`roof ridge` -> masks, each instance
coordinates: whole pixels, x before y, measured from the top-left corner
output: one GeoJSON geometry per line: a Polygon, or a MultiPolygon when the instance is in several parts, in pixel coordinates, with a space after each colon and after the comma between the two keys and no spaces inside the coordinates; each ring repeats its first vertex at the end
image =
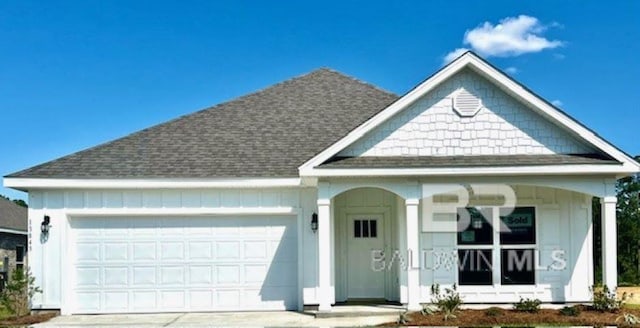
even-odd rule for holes
{"type": "Polygon", "coordinates": [[[323,66],[318,69],[314,71],[310,72],[311,73],[315,72],[316,71],[325,70],[339,75],[366,86],[370,87],[374,89],[388,94],[394,96],[399,97],[399,95],[395,93],[385,89],[381,87],[355,77],[332,68],[330,67],[323,66]]]}

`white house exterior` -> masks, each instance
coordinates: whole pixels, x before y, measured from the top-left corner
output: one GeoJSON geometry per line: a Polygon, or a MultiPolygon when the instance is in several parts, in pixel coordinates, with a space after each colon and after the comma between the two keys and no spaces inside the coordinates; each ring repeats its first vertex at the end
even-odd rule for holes
{"type": "Polygon", "coordinates": [[[469,51],[403,96],[399,97],[325,68],[252,94],[66,157],[6,176],[4,185],[29,192],[29,248],[31,269],[43,291],[32,301],[35,309],[60,309],[63,314],[268,310],[300,310],[309,305],[328,312],[337,303],[355,299],[400,302],[412,311],[431,301],[430,286],[457,284],[466,303],[506,303],[529,297],[548,302],[589,302],[589,288],[593,283],[591,201],[594,196],[602,200],[603,278],[608,287],[616,287],[616,179],[639,172],[640,166],[632,158],[469,51]],[[46,236],[42,233],[45,216],[50,219],[46,236]],[[509,261],[525,265],[512,270],[509,261]]]}

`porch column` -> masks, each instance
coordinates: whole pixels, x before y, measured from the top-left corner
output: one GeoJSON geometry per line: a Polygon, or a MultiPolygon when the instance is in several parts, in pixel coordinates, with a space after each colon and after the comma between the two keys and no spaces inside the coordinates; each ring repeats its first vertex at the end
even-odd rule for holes
{"type": "Polygon", "coordinates": [[[332,301],[331,296],[331,240],[330,236],[331,226],[330,228],[331,220],[331,204],[330,199],[318,199],[317,203],[318,209],[318,228],[317,232],[318,240],[318,283],[319,287],[317,296],[319,304],[318,311],[331,311],[331,305],[332,301]]]}
{"type": "Polygon", "coordinates": [[[421,309],[420,302],[420,289],[419,282],[420,266],[419,259],[420,255],[419,244],[419,225],[418,221],[419,199],[408,199],[405,201],[406,209],[406,230],[407,252],[408,259],[407,264],[407,310],[416,311],[421,309]]]}
{"type": "Polygon", "coordinates": [[[603,282],[610,290],[614,290],[617,286],[617,243],[616,210],[617,199],[615,196],[601,197],[601,207],[602,245],[602,266],[603,282]]]}

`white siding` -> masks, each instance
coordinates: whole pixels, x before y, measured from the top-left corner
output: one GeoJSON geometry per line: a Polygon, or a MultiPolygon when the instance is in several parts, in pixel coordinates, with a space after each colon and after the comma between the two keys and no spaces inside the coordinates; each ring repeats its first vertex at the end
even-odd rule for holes
{"type": "Polygon", "coordinates": [[[469,70],[464,70],[445,82],[403,111],[340,152],[339,156],[445,156],[470,155],[558,154],[577,153],[591,153],[592,149],[520,103],[490,82],[469,70]],[[452,99],[462,88],[482,99],[483,107],[474,116],[462,117],[454,111],[452,99]]]}
{"type": "Polygon", "coordinates": [[[29,221],[31,232],[29,246],[31,269],[36,279],[36,283],[43,289],[43,293],[35,296],[33,302],[34,308],[43,308],[60,309],[65,300],[62,290],[67,286],[64,277],[68,275],[64,254],[68,253],[67,235],[69,230],[68,218],[81,212],[138,211],[148,209],[172,211],[206,209],[230,212],[236,210],[255,213],[262,211],[272,211],[292,209],[297,213],[299,242],[298,247],[302,249],[298,271],[302,273],[301,279],[303,299],[305,304],[317,303],[315,299],[317,282],[317,241],[310,228],[310,217],[315,210],[316,190],[312,188],[277,188],[275,189],[247,189],[133,190],[62,190],[30,191],[29,196],[29,221]],[[40,225],[45,214],[51,217],[51,227],[48,240],[43,243],[40,239],[40,225]]]}
{"type": "MultiPolygon", "coordinates": [[[[459,290],[467,303],[478,303],[517,302],[520,297],[529,298],[537,298],[545,302],[586,302],[590,300],[589,288],[593,283],[591,208],[591,197],[584,194],[558,189],[528,186],[515,186],[517,198],[520,206],[534,205],[537,209],[536,217],[537,223],[537,249],[539,253],[539,267],[546,267],[552,262],[551,255],[552,250],[564,250],[567,267],[563,270],[536,270],[536,286],[461,286],[459,290]]],[[[451,267],[440,266],[437,270],[421,270],[421,292],[422,302],[431,302],[430,287],[433,283],[449,285],[457,282],[457,266],[451,267]]],[[[450,254],[456,250],[456,234],[445,232],[421,232],[420,237],[421,250],[432,250],[450,254]]],[[[471,199],[471,206],[500,205],[499,201],[471,199]]],[[[433,256],[426,256],[421,260],[426,260],[426,268],[433,268],[433,256]]],[[[499,270],[499,265],[493,268],[499,270]]]]}

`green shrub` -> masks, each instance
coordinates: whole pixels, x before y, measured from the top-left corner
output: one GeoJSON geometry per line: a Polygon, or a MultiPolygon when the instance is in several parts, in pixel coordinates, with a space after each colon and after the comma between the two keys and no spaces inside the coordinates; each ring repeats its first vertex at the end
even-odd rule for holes
{"type": "Polygon", "coordinates": [[[456,284],[453,285],[452,288],[445,288],[443,293],[441,293],[439,284],[435,284],[431,286],[432,302],[437,308],[439,312],[443,313],[445,321],[451,318],[456,318],[456,314],[463,302],[457,290],[456,284]]]}
{"type": "Polygon", "coordinates": [[[514,304],[513,306],[514,310],[522,312],[536,313],[540,310],[540,306],[542,302],[538,299],[531,299],[527,298],[527,299],[520,298],[520,301],[514,304]]]}
{"type": "Polygon", "coordinates": [[[604,312],[615,312],[619,311],[626,300],[627,296],[626,293],[621,296],[623,297],[618,298],[615,290],[612,291],[605,285],[600,288],[594,286],[590,288],[590,292],[592,293],[593,297],[592,309],[597,311],[604,312]]]}
{"type": "Polygon", "coordinates": [[[485,315],[491,317],[495,317],[503,315],[504,311],[502,308],[496,307],[491,307],[487,309],[484,312],[485,315]]]}
{"type": "Polygon", "coordinates": [[[28,314],[30,310],[30,301],[36,293],[41,293],[42,291],[39,287],[35,286],[35,279],[31,274],[29,270],[15,269],[11,274],[8,281],[7,281],[4,289],[0,294],[0,304],[10,313],[16,317],[22,316],[28,314]]]}
{"type": "Polygon", "coordinates": [[[561,314],[565,316],[578,316],[581,312],[581,311],[580,307],[576,306],[566,306],[559,310],[560,314],[561,314]]]}

